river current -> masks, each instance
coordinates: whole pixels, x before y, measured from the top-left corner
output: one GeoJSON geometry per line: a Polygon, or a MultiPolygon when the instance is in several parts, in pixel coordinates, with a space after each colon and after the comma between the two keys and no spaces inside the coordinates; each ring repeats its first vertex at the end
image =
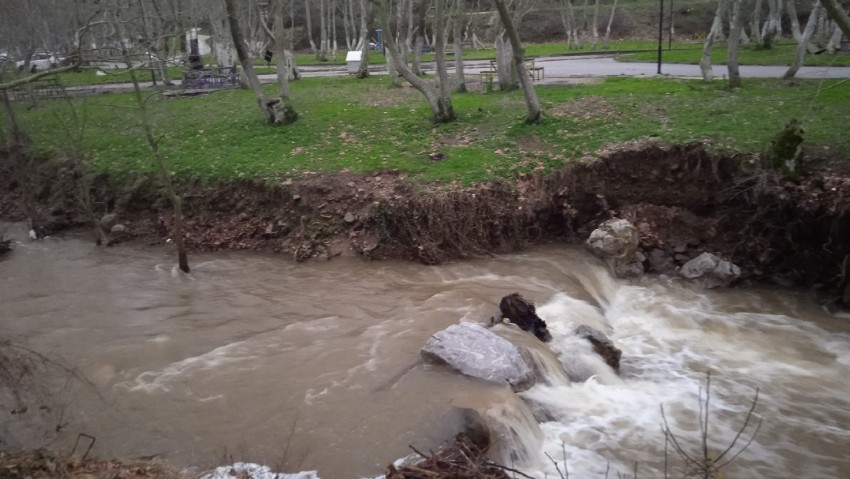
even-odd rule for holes
{"type": "MultiPolygon", "coordinates": [[[[15,448],[47,445],[68,451],[80,432],[97,438],[91,453],[103,457],[162,457],[180,466],[207,468],[235,461],[263,462],[279,470],[317,470],[324,479],[370,477],[381,474],[388,463],[417,450],[435,449],[457,431],[458,408],[474,408],[485,418],[496,436],[494,459],[536,477],[560,477],[553,462],[566,463],[572,478],[590,478],[631,474],[637,463],[639,477],[664,477],[665,446],[662,411],[683,448],[700,456],[699,396],[711,370],[709,455],[717,456],[734,438],[759,388],[753,423],[762,421],[753,443],[727,468],[726,477],[767,478],[850,478],[850,318],[829,315],[803,293],[781,289],[753,288],[706,292],[664,277],[629,282],[613,279],[601,263],[579,248],[553,245],[524,253],[436,266],[393,261],[365,262],[355,257],[297,264],[279,256],[241,253],[191,254],[192,274],[177,273],[168,249],[139,247],[97,248],[84,238],[73,235],[30,243],[20,225],[6,225],[5,235],[20,241],[0,264],[0,337],[51,359],[36,371],[42,386],[21,393],[28,412],[0,410],[0,445],[15,448]],[[514,291],[533,301],[555,337],[549,346],[501,325],[498,333],[530,349],[543,368],[545,379],[521,394],[421,362],[418,352],[430,335],[460,321],[487,322],[503,296],[514,291]],[[605,331],[624,354],[619,378],[570,332],[581,323],[605,331]],[[581,383],[567,380],[579,370],[592,371],[592,378],[581,383]]],[[[670,448],[667,467],[673,477],[681,477],[682,460],[670,448]]]]}

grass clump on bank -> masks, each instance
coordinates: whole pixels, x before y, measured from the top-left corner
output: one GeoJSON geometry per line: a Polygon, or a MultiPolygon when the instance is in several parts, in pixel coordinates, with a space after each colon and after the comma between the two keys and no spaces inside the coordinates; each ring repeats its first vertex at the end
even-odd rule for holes
{"type": "MultiPolygon", "coordinates": [[[[515,177],[516,173],[540,169],[549,170],[592,154],[604,146],[651,137],[670,144],[709,139],[718,147],[753,152],[765,151],[774,137],[792,117],[800,120],[805,128],[807,145],[823,145],[845,159],[850,152],[850,142],[842,122],[850,108],[850,83],[839,80],[798,81],[791,85],[775,80],[748,80],[742,90],[729,91],[721,81],[708,84],[694,80],[612,78],[592,84],[537,86],[548,117],[541,126],[526,126],[521,121],[525,108],[521,92],[484,94],[480,92],[453,95],[460,121],[436,127],[429,123],[430,111],[422,96],[411,88],[387,89],[385,76],[362,80],[339,78],[306,78],[292,85],[292,98],[301,116],[296,124],[285,127],[264,126],[250,91],[228,90],[190,98],[149,97],[148,104],[163,152],[175,174],[204,179],[276,178],[314,172],[399,170],[417,181],[469,183],[515,177]]],[[[85,113],[84,149],[89,152],[95,169],[118,177],[155,171],[130,94],[109,94],[63,101],[44,101],[34,110],[18,104],[23,125],[40,149],[61,154],[67,143],[69,107],[85,113]]]]}

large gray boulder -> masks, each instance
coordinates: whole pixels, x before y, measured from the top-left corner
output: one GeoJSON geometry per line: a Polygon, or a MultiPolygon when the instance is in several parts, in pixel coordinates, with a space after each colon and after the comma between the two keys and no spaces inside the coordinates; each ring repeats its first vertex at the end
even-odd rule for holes
{"type": "Polygon", "coordinates": [[[598,228],[593,231],[586,242],[587,247],[591,252],[605,260],[614,272],[615,276],[622,277],[638,276],[644,273],[643,262],[646,258],[638,250],[640,238],[637,228],[627,220],[621,219],[611,219],[600,224],[598,228]]]}
{"type": "Polygon", "coordinates": [[[684,278],[689,279],[707,289],[722,287],[726,287],[739,277],[740,277],[741,271],[739,267],[710,253],[705,252],[684,264],[679,272],[684,278]]]}
{"type": "Polygon", "coordinates": [[[516,391],[526,390],[534,384],[535,378],[533,369],[520,348],[488,329],[478,324],[465,322],[453,325],[434,334],[426,343],[420,353],[425,360],[439,364],[445,364],[463,374],[500,384],[509,385],[516,391]]]}

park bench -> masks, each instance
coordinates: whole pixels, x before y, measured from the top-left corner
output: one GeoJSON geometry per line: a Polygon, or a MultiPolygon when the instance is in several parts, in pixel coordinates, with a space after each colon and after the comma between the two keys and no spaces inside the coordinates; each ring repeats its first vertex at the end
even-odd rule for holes
{"type": "MultiPolygon", "coordinates": [[[[530,77],[533,81],[538,80],[543,80],[545,77],[544,67],[540,67],[536,66],[534,58],[526,61],[525,64],[526,69],[530,77]]],[[[492,83],[498,73],[497,64],[496,60],[490,60],[490,66],[488,70],[483,70],[479,72],[480,77],[482,84],[492,83]]]]}
{"type": "Polygon", "coordinates": [[[42,78],[16,88],[10,91],[9,96],[11,101],[21,100],[26,98],[45,99],[61,99],[69,97],[66,91],[56,76],[51,76],[42,78]]]}
{"type": "Polygon", "coordinates": [[[216,67],[193,70],[189,70],[184,73],[183,81],[182,85],[184,89],[218,89],[230,87],[234,87],[238,85],[238,76],[236,66],[231,67],[216,67]]]}

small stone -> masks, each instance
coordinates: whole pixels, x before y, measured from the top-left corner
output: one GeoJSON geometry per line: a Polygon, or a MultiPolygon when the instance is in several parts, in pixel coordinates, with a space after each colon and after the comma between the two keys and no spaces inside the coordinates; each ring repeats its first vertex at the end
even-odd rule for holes
{"type": "Polygon", "coordinates": [[[293,201],[299,201],[301,198],[301,196],[297,194],[296,194],[292,196],[293,201]]]}
{"type": "Polygon", "coordinates": [[[346,213],[344,217],[344,221],[347,223],[353,223],[355,220],[356,222],[356,216],[353,214],[349,212],[347,213],[346,213]]]}
{"type": "Polygon", "coordinates": [[[115,224],[115,225],[111,227],[110,232],[112,234],[117,234],[124,233],[126,230],[126,226],[122,224],[115,224]]]}
{"type": "Polygon", "coordinates": [[[103,228],[108,229],[112,228],[117,222],[117,214],[113,213],[110,213],[103,216],[100,220],[100,224],[103,228]]]}

